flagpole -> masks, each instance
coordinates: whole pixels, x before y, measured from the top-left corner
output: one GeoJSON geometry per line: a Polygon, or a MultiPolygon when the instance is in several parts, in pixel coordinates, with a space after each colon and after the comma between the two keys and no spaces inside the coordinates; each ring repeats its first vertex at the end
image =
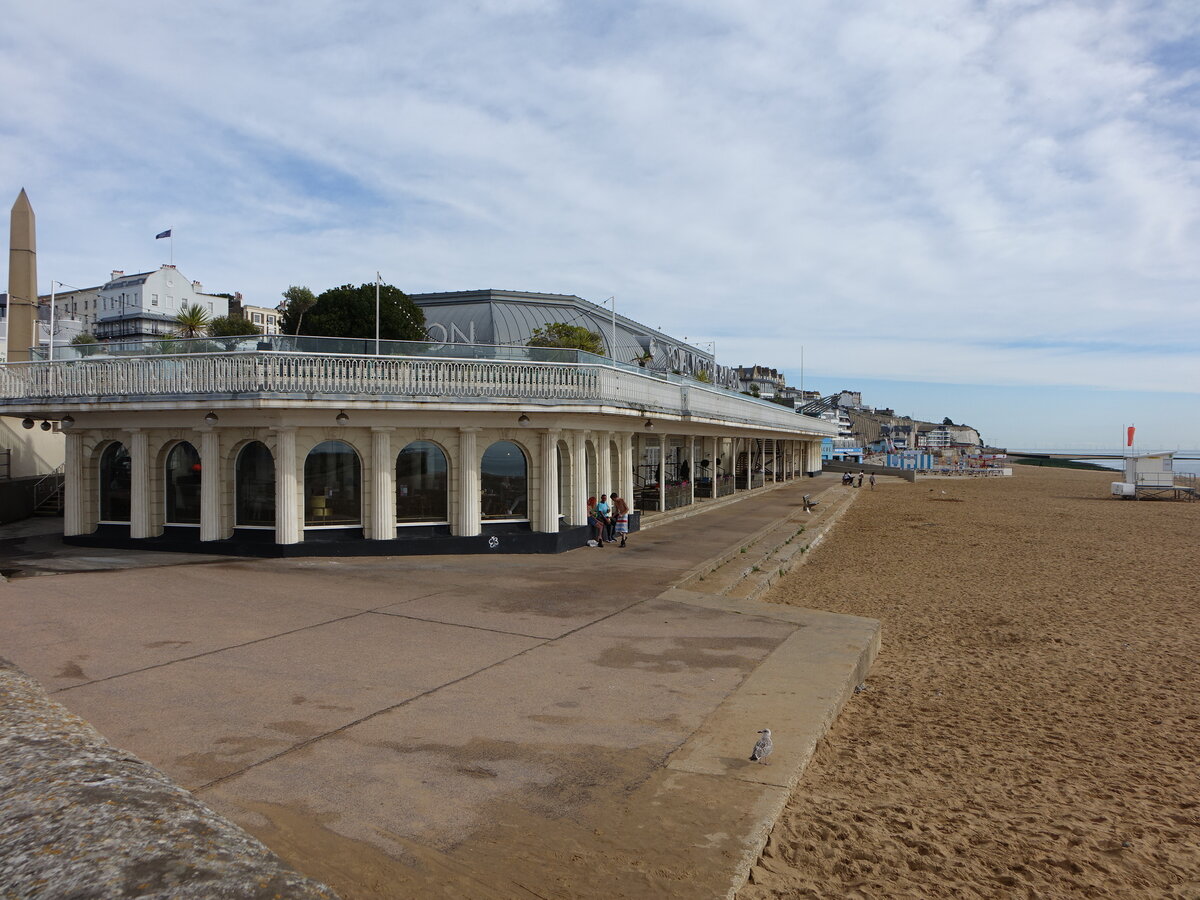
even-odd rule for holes
{"type": "Polygon", "coordinates": [[[378,356],[380,352],[380,287],[381,275],[377,270],[376,288],[375,319],[376,330],[375,328],[375,355],[378,356]]]}

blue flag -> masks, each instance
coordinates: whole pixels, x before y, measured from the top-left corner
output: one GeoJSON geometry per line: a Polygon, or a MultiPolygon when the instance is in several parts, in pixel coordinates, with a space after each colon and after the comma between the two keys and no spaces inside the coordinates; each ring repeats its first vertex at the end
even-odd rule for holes
{"type": "Polygon", "coordinates": [[[158,233],[155,237],[156,240],[171,237],[172,230],[170,229],[165,230],[165,231],[158,233]]]}

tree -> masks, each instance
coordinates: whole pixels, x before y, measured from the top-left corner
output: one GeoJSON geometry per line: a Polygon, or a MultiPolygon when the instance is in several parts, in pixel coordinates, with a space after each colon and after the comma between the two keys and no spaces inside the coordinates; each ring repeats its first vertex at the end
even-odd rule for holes
{"type": "Polygon", "coordinates": [[[942,424],[944,426],[953,426],[956,424],[948,417],[944,417],[942,424]]]}
{"type": "Polygon", "coordinates": [[[81,345],[94,344],[98,343],[98,339],[93,335],[86,332],[82,332],[74,337],[70,342],[71,345],[81,345]]]}
{"type": "Polygon", "coordinates": [[[232,316],[221,316],[211,320],[208,325],[208,335],[214,337],[228,337],[261,334],[263,329],[244,318],[232,316]]]}
{"type": "Polygon", "coordinates": [[[544,347],[582,350],[597,355],[605,355],[601,335],[584,327],[555,322],[556,323],[546,323],[545,328],[535,328],[526,346],[537,347],[544,347]]]}
{"type": "MultiPolygon", "coordinates": [[[[320,336],[374,339],[376,332],[376,284],[368,283],[357,287],[347,284],[324,291],[298,323],[297,334],[320,336]]],[[[391,285],[381,285],[379,293],[380,338],[388,340],[426,341],[424,312],[399,289],[391,285]]]]}
{"type": "Polygon", "coordinates": [[[298,334],[305,314],[316,303],[316,297],[308,287],[302,286],[291,286],[281,294],[284,299],[278,308],[282,314],[280,324],[282,332],[286,334],[298,334]]]}
{"type": "Polygon", "coordinates": [[[185,304],[177,315],[175,320],[177,327],[177,335],[182,338],[195,338],[203,336],[210,322],[209,313],[198,304],[190,305],[185,304]]]}

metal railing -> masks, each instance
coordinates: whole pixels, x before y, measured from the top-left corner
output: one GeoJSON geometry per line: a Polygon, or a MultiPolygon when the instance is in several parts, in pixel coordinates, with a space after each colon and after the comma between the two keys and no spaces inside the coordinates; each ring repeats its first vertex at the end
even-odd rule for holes
{"type": "Polygon", "coordinates": [[[34,511],[39,512],[53,511],[61,514],[63,507],[63,495],[65,475],[65,463],[58,466],[51,472],[38,479],[34,486],[34,511]]]}
{"type": "MultiPolygon", "coordinates": [[[[830,427],[779,406],[678,376],[657,374],[578,351],[519,347],[485,348],[474,345],[440,345],[460,351],[467,346],[474,355],[467,357],[299,352],[259,349],[252,338],[252,349],[142,355],[86,354],[70,359],[10,364],[0,367],[0,406],[33,406],[67,402],[135,402],[149,398],[217,395],[226,398],[274,396],[355,398],[428,399],[462,402],[485,400],[590,402],[661,414],[735,422],[822,437],[830,427]]],[[[309,339],[325,349],[341,349],[338,339],[309,339]]],[[[212,340],[167,344],[212,345],[212,340]]]]}
{"type": "Polygon", "coordinates": [[[0,478],[7,479],[11,479],[12,464],[11,460],[12,452],[11,448],[0,449],[0,478]]]}

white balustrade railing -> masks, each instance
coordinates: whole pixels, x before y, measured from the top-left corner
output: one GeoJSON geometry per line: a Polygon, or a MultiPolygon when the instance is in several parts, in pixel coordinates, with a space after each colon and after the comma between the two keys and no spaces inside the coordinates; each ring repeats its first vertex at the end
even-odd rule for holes
{"type": "Polygon", "coordinates": [[[326,395],[398,399],[423,398],[459,401],[486,399],[524,401],[577,401],[656,413],[738,422],[813,434],[832,433],[832,426],[776,406],[713,387],[602,364],[406,357],[337,355],[267,352],[240,352],[11,363],[0,367],[0,406],[35,407],[50,402],[137,402],[153,398],[204,395],[326,395]]]}

